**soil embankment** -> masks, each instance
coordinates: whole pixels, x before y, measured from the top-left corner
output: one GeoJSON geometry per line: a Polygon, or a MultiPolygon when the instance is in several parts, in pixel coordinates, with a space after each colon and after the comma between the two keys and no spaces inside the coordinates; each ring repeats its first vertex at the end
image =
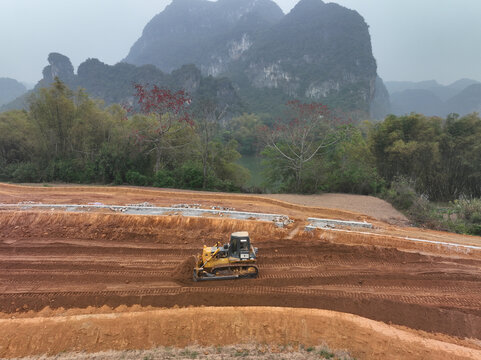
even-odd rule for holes
{"type": "Polygon", "coordinates": [[[333,349],[349,349],[350,354],[359,359],[404,359],[408,358],[425,359],[480,359],[481,350],[455,339],[438,336],[439,340],[426,334],[398,328],[352,315],[323,310],[262,307],[241,307],[165,309],[142,309],[137,307],[133,309],[124,308],[119,311],[101,312],[90,308],[90,313],[76,314],[72,311],[66,313],[45,311],[37,316],[8,320],[0,319],[0,332],[5,335],[0,338],[0,356],[7,357],[41,354],[55,354],[67,351],[79,351],[96,352],[106,350],[148,349],[158,346],[173,346],[182,347],[195,343],[201,345],[225,345],[249,343],[288,345],[297,344],[308,346],[322,343],[333,349]]]}

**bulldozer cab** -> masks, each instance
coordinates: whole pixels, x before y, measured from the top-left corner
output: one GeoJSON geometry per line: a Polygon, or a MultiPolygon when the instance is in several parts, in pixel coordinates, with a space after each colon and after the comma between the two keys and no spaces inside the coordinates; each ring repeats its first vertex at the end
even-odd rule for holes
{"type": "Polygon", "coordinates": [[[250,243],[249,234],[246,232],[236,232],[231,234],[229,249],[229,257],[232,257],[240,259],[249,259],[250,255],[250,243]]]}

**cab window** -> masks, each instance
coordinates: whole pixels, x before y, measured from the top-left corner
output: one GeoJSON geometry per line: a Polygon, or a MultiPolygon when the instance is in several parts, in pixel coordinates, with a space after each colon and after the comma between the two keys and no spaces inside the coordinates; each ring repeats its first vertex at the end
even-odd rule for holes
{"type": "Polygon", "coordinates": [[[249,250],[248,247],[248,241],[245,239],[241,239],[240,246],[240,250],[249,250]]]}

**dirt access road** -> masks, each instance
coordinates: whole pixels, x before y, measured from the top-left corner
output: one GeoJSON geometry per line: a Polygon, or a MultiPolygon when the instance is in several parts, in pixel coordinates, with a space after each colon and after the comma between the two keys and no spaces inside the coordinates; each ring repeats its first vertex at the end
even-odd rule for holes
{"type": "MultiPolygon", "coordinates": [[[[287,214],[297,221],[285,228],[278,229],[270,223],[226,219],[142,216],[113,213],[72,213],[60,211],[0,210],[0,311],[9,314],[21,313],[30,310],[38,311],[47,306],[54,308],[77,308],[132,305],[163,307],[186,306],[267,306],[328,309],[433,333],[441,333],[462,338],[481,339],[481,255],[479,251],[458,250],[436,245],[410,242],[400,238],[407,235],[470,244],[480,244],[480,238],[426,231],[387,224],[371,216],[349,211],[296,205],[278,200],[246,195],[234,195],[94,187],[41,188],[0,185],[0,203],[16,203],[20,201],[40,201],[46,203],[80,203],[99,202],[122,205],[147,201],[157,205],[170,205],[178,203],[198,203],[206,207],[217,205],[244,210],[287,214]],[[247,229],[259,251],[259,275],[258,279],[195,283],[191,281],[193,258],[205,244],[211,245],[217,241],[227,242],[230,232],[247,229]],[[372,221],[376,228],[363,233],[318,230],[307,234],[302,229],[308,216],[372,221]]],[[[472,348],[481,349],[479,341],[470,342],[472,348]]]]}

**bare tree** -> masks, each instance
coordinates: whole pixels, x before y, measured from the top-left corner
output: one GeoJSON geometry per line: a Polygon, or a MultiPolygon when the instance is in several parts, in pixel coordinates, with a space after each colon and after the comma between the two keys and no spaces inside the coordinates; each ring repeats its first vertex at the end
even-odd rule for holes
{"type": "Polygon", "coordinates": [[[215,155],[211,148],[211,144],[218,130],[221,121],[225,115],[228,106],[221,107],[214,101],[210,99],[202,99],[199,105],[198,118],[195,123],[195,127],[196,131],[199,136],[199,147],[203,170],[203,189],[205,189],[207,185],[207,175],[209,166],[213,159],[212,159],[215,155]]]}
{"type": "Polygon", "coordinates": [[[263,127],[267,148],[272,150],[276,157],[293,176],[295,180],[295,191],[302,191],[303,174],[306,164],[313,160],[317,156],[327,149],[331,147],[346,136],[348,128],[340,119],[332,114],[326,106],[319,103],[302,103],[297,100],[287,102],[287,117],[277,120],[272,128],[263,127]]]}

